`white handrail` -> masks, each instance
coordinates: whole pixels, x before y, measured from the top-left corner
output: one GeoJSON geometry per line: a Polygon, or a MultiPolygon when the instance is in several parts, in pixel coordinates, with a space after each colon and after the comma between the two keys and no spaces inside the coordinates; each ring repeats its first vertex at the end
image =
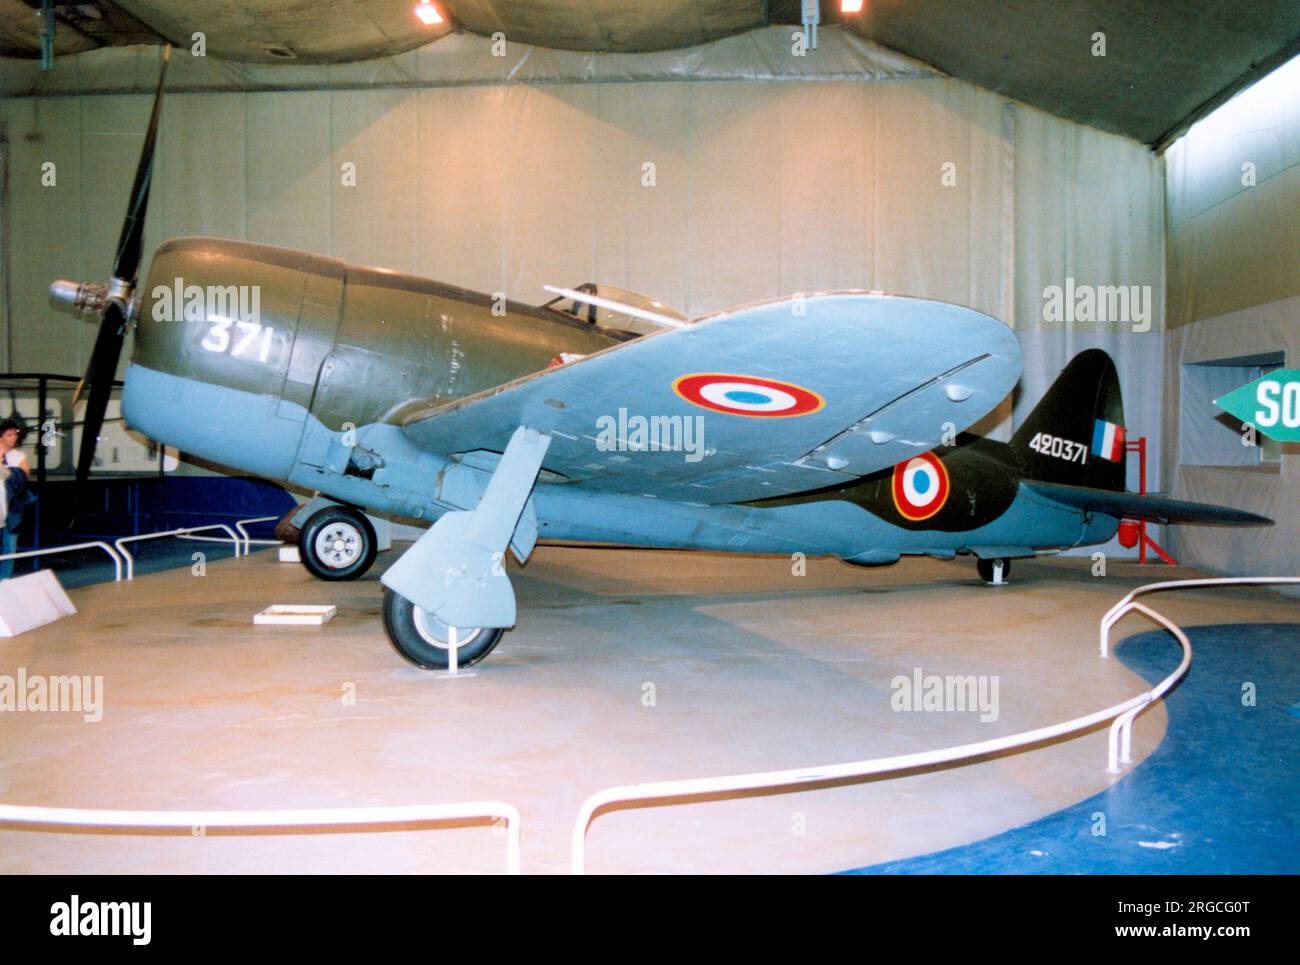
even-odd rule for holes
{"type": "MultiPolygon", "coordinates": [[[[251,544],[255,541],[244,528],[245,524],[251,524],[277,520],[281,517],[273,516],[265,516],[239,520],[234,524],[236,529],[244,539],[244,556],[251,554],[251,544]]],[[[276,540],[258,540],[259,545],[277,545],[282,541],[276,540]]]]}
{"type": "Polygon", "coordinates": [[[1101,711],[1067,721],[1008,736],[936,750],[846,763],[712,778],[690,779],[614,787],[593,794],[583,802],[571,836],[571,867],[574,874],[584,873],[586,831],[599,808],[618,802],[642,802],[709,794],[726,794],[762,788],[826,782],[908,770],[961,760],[969,760],[1087,730],[1129,711],[1139,709],[1149,703],[1151,694],[1145,693],[1101,711]]]}
{"type": "Polygon", "coordinates": [[[1175,670],[1144,696],[1145,700],[1139,705],[1117,717],[1112,723],[1108,737],[1108,760],[1107,773],[1116,774],[1121,772],[1120,763],[1131,763],[1131,726],[1136,717],[1161,698],[1185,675],[1191,664],[1192,652],[1190,641],[1181,629],[1161,614],[1140,603],[1130,602],[1129,609],[1139,611],[1161,625],[1177,639],[1183,651],[1183,659],[1175,670]],[[1122,754],[1119,746],[1122,738],[1122,754]]]}
{"type": "Polygon", "coordinates": [[[909,770],[958,761],[969,761],[1012,748],[1022,748],[1064,735],[1081,733],[1108,719],[1112,721],[1108,741],[1108,773],[1119,773],[1119,763],[1131,763],[1131,729],[1135,718],[1161,698],[1190,670],[1192,647],[1184,631],[1161,614],[1133,600],[1140,594],[1167,589],[1214,585],[1300,583],[1300,577],[1246,577],[1162,582],[1137,588],[1120,601],[1101,620],[1102,657],[1108,656],[1109,629],[1126,613],[1136,609],[1167,629],[1180,644],[1184,655],[1177,668],[1151,690],[1094,714],[1005,737],[926,752],[833,765],[710,778],[703,778],[619,786],[600,791],[584,800],[571,835],[571,869],[574,874],[585,873],[585,835],[598,810],[614,803],[648,802],[703,795],[733,795],[741,791],[848,779],[909,770]]]}
{"type": "Polygon", "coordinates": [[[1138,587],[1125,596],[1106,613],[1101,620],[1099,632],[1100,644],[1100,657],[1109,658],[1109,640],[1110,630],[1130,608],[1129,604],[1139,595],[1171,589],[1235,585],[1259,585],[1300,583],[1300,577],[1234,577],[1210,578],[1159,582],[1138,587]]]}
{"type": "Polygon", "coordinates": [[[132,580],[134,573],[134,559],[132,555],[123,544],[133,542],[174,536],[178,536],[215,529],[221,529],[228,533],[234,545],[236,558],[241,555],[240,549],[241,545],[239,538],[231,527],[226,524],[211,524],[195,527],[185,527],[167,531],[124,537],[115,540],[114,544],[125,560],[127,565],[126,580],[132,580]]]}
{"type": "MultiPolygon", "coordinates": [[[[1190,663],[1190,644],[1180,630],[1163,616],[1135,601],[1136,596],[1173,589],[1243,585],[1261,585],[1300,584],[1300,577],[1224,577],[1160,582],[1141,586],[1130,592],[1105,614],[1100,623],[1100,657],[1109,658],[1110,632],[1122,617],[1135,609],[1165,626],[1183,643],[1185,651],[1184,665],[1190,663]]],[[[1132,723],[1144,708],[1138,708],[1113,721],[1109,738],[1109,752],[1108,773],[1119,773],[1121,764],[1131,763],[1132,723]]],[[[1172,676],[1151,692],[1152,701],[1160,698],[1177,679],[1172,676]]]]}
{"type": "MultiPolygon", "coordinates": [[[[234,545],[240,549],[236,555],[248,555],[251,551],[250,543],[256,543],[260,545],[280,545],[281,541],[277,540],[247,539],[234,539],[234,545]]],[[[185,534],[175,538],[185,540],[215,542],[224,544],[233,542],[230,538],[225,537],[185,534]]]]}
{"type": "Polygon", "coordinates": [[[105,550],[113,561],[115,568],[115,581],[122,581],[122,558],[105,541],[91,541],[80,543],[18,552],[0,555],[0,561],[56,554],[79,549],[98,548],[105,550]]]}
{"type": "Polygon", "coordinates": [[[429,823],[471,818],[493,818],[505,821],[507,828],[507,874],[518,875],[520,870],[520,814],[514,806],[501,801],[475,801],[453,804],[247,811],[145,811],[60,808],[0,804],[0,824],[11,823],[39,826],[96,827],[143,830],[164,828],[197,830],[211,828],[238,830],[278,828],[306,829],[327,826],[351,826],[429,823]]]}
{"type": "Polygon", "coordinates": [[[169,536],[202,541],[233,542],[236,556],[249,555],[252,543],[276,545],[281,541],[253,539],[243,527],[247,524],[277,520],[276,515],[239,520],[234,525],[235,533],[227,524],[217,524],[121,538],[114,541],[117,551],[105,541],[92,541],[0,555],[0,561],[51,555],[80,549],[101,548],[110,556],[115,568],[115,583],[123,580],[123,560],[127,561],[127,580],[133,579],[133,556],[119,544],[169,536]],[[216,528],[223,529],[230,534],[229,538],[190,535],[197,532],[216,528]]]}
{"type": "MultiPolygon", "coordinates": [[[[257,543],[261,545],[279,545],[282,541],[275,539],[255,539],[244,529],[244,525],[275,520],[281,518],[276,516],[265,516],[240,520],[232,524],[239,535],[234,541],[237,546],[241,547],[241,552],[236,554],[246,556],[251,553],[251,543],[257,543]]],[[[231,542],[223,537],[192,535],[179,535],[177,538],[199,541],[224,542],[231,542]]]]}

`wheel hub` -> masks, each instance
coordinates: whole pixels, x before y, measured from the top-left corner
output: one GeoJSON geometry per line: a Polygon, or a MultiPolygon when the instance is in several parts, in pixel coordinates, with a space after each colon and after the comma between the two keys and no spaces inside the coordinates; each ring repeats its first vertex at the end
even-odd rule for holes
{"type": "MultiPolygon", "coordinates": [[[[440,649],[450,650],[450,628],[435,616],[429,613],[418,606],[412,605],[413,621],[415,628],[425,642],[440,649]]],[[[483,632],[483,628],[457,628],[457,646],[458,650],[470,644],[483,632]]]]}
{"type": "Polygon", "coordinates": [[[346,567],[354,563],[361,557],[364,546],[363,535],[356,526],[341,522],[336,522],[325,527],[316,537],[314,547],[316,555],[323,565],[337,569],[346,567]]]}

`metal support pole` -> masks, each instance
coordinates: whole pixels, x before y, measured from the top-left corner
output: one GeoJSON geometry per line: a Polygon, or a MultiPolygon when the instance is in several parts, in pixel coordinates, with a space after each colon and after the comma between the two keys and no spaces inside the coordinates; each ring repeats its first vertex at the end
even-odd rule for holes
{"type": "MultiPolygon", "coordinates": [[[[1146,495],[1147,491],[1146,476],[1146,437],[1141,435],[1138,439],[1139,469],[1139,495],[1146,495]]],[[[1146,565],[1147,544],[1146,521],[1141,520],[1139,526],[1139,565],[1146,565]]]]}
{"type": "Polygon", "coordinates": [[[820,21],[820,0],[802,0],[801,6],[802,22],[808,49],[817,50],[817,28],[820,21]]]}
{"type": "Polygon", "coordinates": [[[43,72],[52,70],[53,63],[56,23],[54,11],[53,0],[42,0],[42,6],[39,14],[42,24],[40,33],[41,49],[41,63],[43,72]]]}
{"type": "MultiPolygon", "coordinates": [[[[46,376],[42,375],[38,381],[38,412],[37,427],[38,435],[36,480],[43,489],[46,478],[46,460],[47,453],[45,428],[48,415],[47,409],[48,399],[48,384],[46,376]]],[[[41,522],[40,517],[41,503],[39,499],[32,507],[33,523],[33,549],[41,549],[41,522]]]]}

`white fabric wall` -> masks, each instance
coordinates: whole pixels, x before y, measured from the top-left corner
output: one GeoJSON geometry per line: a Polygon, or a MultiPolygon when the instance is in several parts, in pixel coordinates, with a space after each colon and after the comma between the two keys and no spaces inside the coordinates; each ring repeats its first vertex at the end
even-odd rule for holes
{"type": "Polygon", "coordinates": [[[1300,294],[1300,133],[1300,60],[1298,56],[1195,125],[1167,151],[1170,328],[1220,316],[1249,306],[1270,303],[1300,294]]]}
{"type": "MultiPolygon", "coordinates": [[[[1017,424],[1037,402],[1069,359],[1086,348],[1104,348],[1114,358],[1122,386],[1129,437],[1146,436],[1149,455],[1147,490],[1163,489],[1159,468],[1162,439],[1164,281],[1163,170],[1158,160],[1141,145],[1020,107],[1017,111],[1016,230],[1016,312],[1018,333],[1025,356],[1025,373],[1016,396],[1015,417],[1017,424]],[[1135,331],[1139,323],[1050,321],[1045,318],[1043,292],[1050,286],[1065,287],[1069,278],[1077,285],[1150,287],[1152,316],[1149,331],[1135,331]]],[[[1138,490],[1137,457],[1129,464],[1129,488],[1138,490]]],[[[1119,553],[1117,542],[1107,548],[1119,553]]]]}
{"type": "Polygon", "coordinates": [[[1271,74],[1201,122],[1167,151],[1169,322],[1164,370],[1167,384],[1165,472],[1182,498],[1229,504],[1270,516],[1278,522],[1272,529],[1177,528],[1172,545],[1180,560],[1218,572],[1237,574],[1296,574],[1300,567],[1300,445],[1283,445],[1281,464],[1219,467],[1179,464],[1179,452],[1197,452],[1196,440],[1179,440],[1180,412],[1185,403],[1201,405],[1203,415],[1213,400],[1183,400],[1183,365],[1282,351],[1287,368],[1300,368],[1300,57],[1271,74]],[[1245,177],[1247,163],[1254,166],[1254,185],[1245,177]]]}
{"type": "MultiPolygon", "coordinates": [[[[596,280],[643,291],[694,314],[788,293],[829,288],[881,289],[957,302],[994,314],[1023,333],[1027,373],[1015,412],[1022,417],[1073,352],[1098,343],[1118,358],[1132,431],[1157,436],[1164,275],[1162,165],[1141,145],[1041,113],[834,31],[822,31],[822,49],[805,60],[789,57],[787,30],[773,28],[688,51],[621,60],[516,48],[510,66],[493,63],[484,39],[460,36],[367,68],[324,71],[307,91],[169,93],[147,231],[150,245],[179,234],[216,234],[315,250],[539,303],[548,297],[541,286],[596,280]],[[1069,277],[1082,284],[1151,284],[1158,295],[1152,333],[1133,336],[1125,327],[1044,322],[1042,290],[1069,277]],[[356,187],[340,184],[343,162],[357,165],[356,187]],[[656,186],[641,186],[643,163],[656,164],[656,186]],[[940,183],[948,162],[955,164],[955,186],[940,183]],[[484,76],[485,62],[508,82],[484,76]]],[[[90,349],[93,330],[48,308],[44,289],[52,277],[103,278],[108,268],[150,100],[138,94],[8,97],[0,106],[13,146],[11,173],[14,356],[10,368],[79,372],[90,349]],[[39,188],[39,165],[46,159],[58,163],[58,188],[39,188]]],[[[66,85],[70,75],[93,87],[116,77],[133,90],[149,81],[148,54],[126,49],[115,75],[106,50],[82,57],[56,81],[32,80],[28,68],[0,72],[8,90],[66,85]]],[[[230,82],[228,66],[186,64],[183,53],[174,78],[203,89],[230,82]]],[[[1005,438],[1010,429],[1009,404],[981,427],[1005,438]]]]}
{"type": "MultiPolygon", "coordinates": [[[[1176,527],[1171,547],[1178,560],[1216,572],[1238,575],[1300,575],[1300,445],[1285,444],[1280,463],[1245,466],[1172,465],[1168,468],[1177,496],[1191,500],[1231,505],[1268,516],[1276,521],[1274,528],[1176,527]]],[[[1166,403],[1168,433],[1166,454],[1173,464],[1180,450],[1181,371],[1183,364],[1238,357],[1257,351],[1284,351],[1288,367],[1300,367],[1300,297],[1294,297],[1178,327],[1168,332],[1166,378],[1171,388],[1166,403]]],[[[1202,405],[1210,405],[1212,400],[1200,400],[1202,405]]]]}

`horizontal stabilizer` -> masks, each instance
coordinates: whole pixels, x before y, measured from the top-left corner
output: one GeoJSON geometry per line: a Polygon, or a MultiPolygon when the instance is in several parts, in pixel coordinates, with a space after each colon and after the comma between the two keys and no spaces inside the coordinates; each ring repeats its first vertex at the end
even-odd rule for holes
{"type": "Polygon", "coordinates": [[[1119,518],[1138,519],[1162,524],[1177,523],[1192,523],[1230,525],[1273,525],[1274,520],[1251,513],[1223,506],[1191,502],[1167,498],[1027,480],[1021,483],[1035,493],[1062,504],[1119,518]]]}

